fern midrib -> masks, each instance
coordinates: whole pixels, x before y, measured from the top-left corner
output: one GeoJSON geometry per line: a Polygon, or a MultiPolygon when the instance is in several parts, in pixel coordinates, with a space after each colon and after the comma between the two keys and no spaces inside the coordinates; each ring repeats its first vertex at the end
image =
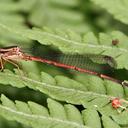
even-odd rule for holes
{"type": "Polygon", "coordinates": [[[84,128],[88,128],[90,127],[85,127],[85,126],[72,121],[57,119],[58,118],[49,117],[38,115],[33,115],[35,114],[31,115],[26,113],[24,113],[20,111],[15,111],[14,109],[4,106],[0,105],[0,109],[1,107],[0,112],[2,110],[10,112],[14,114],[15,115],[19,115],[24,118],[24,116],[28,118],[35,118],[35,120],[38,119],[42,119],[45,123],[45,120],[48,120],[53,122],[62,123],[62,126],[64,124],[71,125],[75,127],[84,128]]]}
{"type": "MultiPolygon", "coordinates": [[[[109,95],[108,97],[108,95],[100,94],[93,92],[89,92],[91,91],[85,92],[83,91],[70,88],[66,88],[61,86],[57,86],[46,83],[41,82],[31,79],[27,77],[24,77],[23,75],[22,79],[25,80],[23,82],[27,81],[30,82],[34,83],[38,85],[41,85],[43,89],[43,86],[48,87],[55,89],[60,89],[66,92],[68,91],[69,92],[74,92],[74,91],[79,93],[83,95],[83,93],[86,97],[87,94],[97,96],[109,98],[116,98],[114,97],[109,95]]],[[[8,74],[0,73],[0,75],[2,75],[7,76],[7,75],[14,78],[15,76],[17,80],[17,77],[19,79],[22,77],[18,75],[8,74]]],[[[44,90],[39,88],[41,87],[38,86],[34,88],[38,90],[41,92],[46,93],[46,92],[41,90],[44,90]]],[[[29,86],[27,87],[34,89],[30,86],[28,85],[30,84],[26,84],[24,83],[25,86],[29,86]]]]}
{"type": "Polygon", "coordinates": [[[78,45],[82,47],[84,46],[85,47],[89,47],[98,48],[111,49],[116,49],[124,52],[128,52],[128,50],[127,50],[123,48],[118,48],[118,49],[114,47],[104,45],[98,44],[100,45],[90,44],[85,44],[81,42],[76,41],[65,38],[57,35],[46,32],[42,31],[42,34],[51,36],[51,37],[65,41],[70,44],[71,42],[73,46],[76,45],[78,45]]]}
{"type": "MultiPolygon", "coordinates": [[[[13,29],[13,32],[20,35],[21,36],[22,35],[24,37],[34,40],[39,40],[39,38],[35,39],[36,38],[31,36],[33,35],[30,35],[34,33],[30,33],[36,30],[36,32],[38,32],[43,35],[44,33],[44,36],[47,35],[52,37],[53,38],[59,39],[63,41],[65,41],[70,44],[72,43],[72,46],[76,46],[75,45],[82,47],[86,47],[85,48],[89,47],[92,48],[90,47],[102,49],[103,48],[107,50],[110,49],[110,50],[114,50],[115,48],[115,50],[124,52],[128,53],[128,50],[123,48],[118,48],[104,45],[98,44],[100,45],[90,44],[85,43],[87,44],[85,44],[81,42],[76,41],[68,39],[65,38],[58,35],[52,34],[44,31],[40,32],[41,30],[36,29],[34,30],[31,29],[18,31],[19,30],[15,30],[13,27],[12,29],[3,24],[0,23],[0,26],[5,29],[11,32],[12,32],[13,29]],[[26,36],[26,32],[29,33],[31,34],[26,36]]],[[[39,42],[41,42],[40,40],[39,42]]]]}

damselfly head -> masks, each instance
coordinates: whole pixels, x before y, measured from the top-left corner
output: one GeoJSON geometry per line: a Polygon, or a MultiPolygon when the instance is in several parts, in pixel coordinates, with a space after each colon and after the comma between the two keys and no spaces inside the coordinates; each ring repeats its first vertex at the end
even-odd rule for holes
{"type": "Polygon", "coordinates": [[[10,46],[12,47],[8,47],[0,48],[0,53],[15,52],[16,52],[16,53],[21,51],[20,47],[16,46],[10,46]]]}
{"type": "Polygon", "coordinates": [[[16,53],[20,52],[21,52],[21,51],[20,47],[16,46],[12,48],[13,53],[14,52],[18,52],[16,53]]]}

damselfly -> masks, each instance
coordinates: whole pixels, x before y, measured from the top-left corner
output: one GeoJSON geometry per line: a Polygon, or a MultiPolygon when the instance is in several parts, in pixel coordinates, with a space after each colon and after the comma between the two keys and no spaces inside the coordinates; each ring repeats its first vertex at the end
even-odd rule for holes
{"type": "Polygon", "coordinates": [[[13,47],[4,48],[0,48],[0,67],[3,71],[5,62],[8,62],[14,65],[19,68],[17,63],[15,61],[25,60],[26,61],[36,61],[49,64],[52,65],[63,68],[68,69],[76,70],[77,71],[90,74],[90,75],[94,75],[104,79],[110,80],[117,83],[122,85],[124,86],[128,86],[128,83],[127,83],[124,81],[119,80],[111,77],[104,74],[99,73],[94,71],[89,70],[84,67],[84,61],[87,57],[91,57],[91,58],[93,62],[97,62],[97,57],[99,57],[99,60],[102,59],[102,63],[106,63],[113,67],[116,66],[116,62],[115,61],[112,57],[104,55],[100,55],[100,56],[88,54],[86,56],[84,55],[68,55],[68,59],[66,59],[71,61],[69,61],[64,62],[63,60],[57,61],[47,59],[39,57],[32,56],[27,54],[21,51],[23,50],[17,46],[11,46],[13,47]],[[76,61],[76,63],[73,62],[76,61]]]}

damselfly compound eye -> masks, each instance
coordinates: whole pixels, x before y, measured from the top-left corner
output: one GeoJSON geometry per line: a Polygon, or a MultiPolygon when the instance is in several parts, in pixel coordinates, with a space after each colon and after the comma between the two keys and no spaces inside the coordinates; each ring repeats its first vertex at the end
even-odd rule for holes
{"type": "Polygon", "coordinates": [[[21,51],[21,49],[17,46],[12,48],[13,52],[17,52],[17,53],[21,51]]]}

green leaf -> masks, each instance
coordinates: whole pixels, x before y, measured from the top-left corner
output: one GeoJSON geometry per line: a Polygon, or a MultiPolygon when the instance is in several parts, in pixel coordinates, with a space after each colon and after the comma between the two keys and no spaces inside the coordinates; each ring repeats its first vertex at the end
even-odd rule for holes
{"type": "Polygon", "coordinates": [[[46,110],[49,111],[44,107],[42,106],[32,102],[27,103],[19,101],[17,101],[14,103],[6,97],[3,95],[1,95],[2,103],[1,105],[0,103],[0,115],[1,115],[7,119],[10,120],[14,120],[26,125],[27,125],[30,127],[36,128],[49,127],[53,127],[53,126],[57,128],[88,128],[90,127],[86,127],[82,122],[82,124],[75,120],[70,120],[66,117],[67,113],[71,118],[71,114],[76,114],[77,117],[77,113],[74,112],[79,111],[77,109],[73,112],[74,111],[68,111],[64,109],[64,106],[57,102],[53,100],[49,99],[48,100],[48,106],[50,113],[49,117],[48,114],[46,111],[46,110]],[[11,107],[9,105],[11,101],[14,105],[15,106],[11,107]],[[4,101],[4,105],[3,103],[4,101]],[[40,114],[39,112],[40,110],[40,114]],[[64,119],[63,117],[64,115],[64,119]],[[59,114],[56,114],[57,113],[59,114]]]}
{"type": "MultiPolygon", "coordinates": [[[[117,123],[120,124],[121,126],[128,126],[128,115],[127,112],[124,111],[124,112],[121,113],[117,115],[112,115],[112,119],[117,123]]],[[[127,111],[127,110],[126,110],[127,111]]]]}
{"type": "Polygon", "coordinates": [[[0,115],[2,115],[5,119],[16,121],[29,126],[42,128],[43,127],[51,127],[62,128],[66,127],[73,128],[91,128],[95,127],[96,128],[100,128],[101,126],[101,119],[102,121],[102,125],[106,128],[112,127],[116,128],[120,128],[119,124],[120,125],[127,125],[128,121],[123,119],[127,119],[127,112],[123,112],[119,114],[119,113],[112,115],[112,119],[108,116],[97,110],[92,107],[89,108],[82,111],[82,115],[80,112],[75,106],[68,104],[63,105],[60,103],[51,99],[48,99],[47,102],[48,108],[47,108],[36,103],[30,101],[27,103],[20,101],[15,101],[15,103],[2,94],[0,98],[2,102],[0,105],[0,115]]]}
{"type": "Polygon", "coordinates": [[[57,83],[58,86],[62,86],[63,88],[63,86],[67,88],[74,88],[78,90],[87,91],[87,90],[86,86],[76,81],[63,76],[59,76],[59,75],[55,77],[55,79],[57,83]]]}
{"type": "MultiPolygon", "coordinates": [[[[24,87],[26,86],[35,90],[38,90],[56,99],[63,100],[68,102],[77,104],[81,104],[81,100],[84,99],[82,100],[88,99],[89,96],[91,100],[92,99],[95,97],[100,96],[100,94],[93,92],[90,91],[90,92],[85,89],[84,88],[80,90],[77,86],[72,86],[67,87],[66,84],[68,84],[68,81],[72,82],[73,85],[74,81],[67,78],[64,79],[64,76],[63,79],[64,81],[65,79],[65,83],[60,86],[59,84],[53,85],[55,84],[49,84],[48,82],[44,81],[39,81],[38,79],[34,79],[36,78],[36,74],[30,73],[31,77],[21,76],[19,74],[17,75],[12,73],[7,70],[6,69],[4,73],[0,73],[0,77],[1,77],[0,83],[7,85],[9,84],[11,85],[19,88],[24,87]],[[6,81],[4,80],[6,79],[6,81]],[[5,77],[6,75],[6,78],[5,77]]],[[[101,97],[106,97],[106,95],[101,95],[101,97]]],[[[121,86],[117,84],[117,86],[118,86],[120,87],[121,86]]],[[[86,89],[86,84],[85,87],[86,89]]],[[[77,83],[76,81],[75,83],[77,83]]]]}
{"type": "Polygon", "coordinates": [[[108,95],[112,95],[118,97],[124,97],[124,89],[120,86],[121,87],[118,86],[117,88],[117,84],[114,83],[110,81],[106,81],[105,85],[106,83],[106,89],[108,93],[108,95]]]}
{"type": "Polygon", "coordinates": [[[91,108],[89,109],[87,109],[82,112],[83,118],[86,125],[93,128],[101,128],[101,124],[100,119],[98,113],[95,109],[91,108]]]}
{"type": "Polygon", "coordinates": [[[106,128],[111,128],[109,127],[116,128],[122,128],[120,126],[109,117],[105,116],[102,116],[103,126],[106,128]]]}
{"type": "Polygon", "coordinates": [[[49,99],[48,100],[48,107],[50,111],[50,115],[55,118],[57,118],[57,117],[63,120],[66,120],[66,115],[63,105],[62,105],[59,103],[53,100],[49,99]]]}
{"type": "Polygon", "coordinates": [[[67,118],[72,121],[79,122],[77,123],[83,124],[83,122],[81,114],[78,110],[77,108],[70,104],[66,104],[65,106],[64,104],[64,107],[67,113],[67,118]]]}
{"type": "Polygon", "coordinates": [[[127,11],[128,1],[126,0],[121,0],[123,1],[117,0],[106,1],[102,0],[90,0],[92,1],[96,4],[102,7],[103,8],[107,9],[105,10],[107,11],[111,14],[117,19],[122,22],[126,24],[128,24],[128,9],[127,11]]]}
{"type": "MultiPolygon", "coordinates": [[[[29,73],[28,76],[22,76],[18,74],[15,74],[7,70],[3,71],[5,72],[0,72],[0,78],[1,76],[0,83],[6,85],[10,84],[12,86],[16,87],[21,88],[26,86],[36,91],[39,91],[48,95],[48,96],[53,98],[57,100],[63,101],[74,104],[81,105],[81,104],[86,108],[94,107],[103,113],[108,113],[105,115],[112,115],[114,110],[113,109],[111,103],[111,99],[115,98],[117,96],[121,98],[125,98],[125,93],[120,90],[124,88],[118,84],[116,84],[112,82],[104,81],[98,78],[99,77],[92,76],[90,77],[95,77],[94,81],[102,81],[100,84],[100,86],[95,86],[95,90],[87,87],[89,87],[89,85],[93,87],[94,86],[94,82],[91,83],[89,79],[85,79],[85,83],[83,84],[74,80],[68,78],[63,76],[55,76],[55,78],[47,74],[42,72],[43,75],[43,79],[41,79],[42,77],[38,77],[37,79],[37,75],[33,73],[29,73]],[[106,90],[105,89],[103,93],[100,88],[105,86],[110,89],[106,90]],[[116,93],[114,93],[114,96],[111,92],[109,96],[109,92],[115,91],[115,89],[116,87],[116,93]],[[108,110],[107,106],[110,106],[109,111],[108,110]],[[114,87],[115,88],[110,88],[108,87],[110,86],[114,87]],[[51,79],[51,82],[49,82],[49,78],[51,79]],[[48,79],[44,79],[44,78],[48,78],[48,79]],[[88,82],[88,86],[87,84],[88,82]]],[[[56,113],[56,108],[58,108],[57,106],[52,110],[51,108],[53,115],[53,116],[57,116],[55,114],[59,115],[61,112],[56,113]]],[[[64,108],[63,107],[59,107],[60,109],[60,111],[64,111],[64,108]]],[[[49,104],[54,104],[54,102],[48,100],[49,104]]],[[[26,110],[23,110],[28,112],[30,111],[24,108],[26,110]]],[[[65,116],[60,115],[60,117],[62,117],[64,118],[65,116]]],[[[16,71],[16,73],[19,73],[17,70],[16,71]]],[[[18,103],[19,105],[17,106],[20,106],[20,103],[18,103]]]]}
{"type": "Polygon", "coordinates": [[[31,112],[34,114],[39,115],[43,115],[41,116],[45,115],[43,116],[49,116],[49,112],[48,111],[46,107],[45,109],[45,107],[33,102],[29,101],[28,100],[28,105],[31,109],[31,112]]]}
{"type": "Polygon", "coordinates": [[[8,12],[19,11],[23,10],[21,11],[25,11],[25,12],[30,10],[36,1],[37,0],[31,0],[25,1],[27,0],[22,0],[18,2],[10,1],[11,2],[6,1],[2,1],[0,5],[0,12],[8,12]]]}
{"type": "Polygon", "coordinates": [[[90,30],[90,25],[87,21],[85,24],[84,17],[79,11],[76,11],[72,8],[78,7],[78,1],[76,0],[65,1],[61,0],[38,0],[34,6],[33,10],[31,11],[29,16],[28,19],[31,24],[35,26],[41,27],[45,26],[49,26],[51,28],[60,28],[65,30],[69,29],[73,29],[74,31],[81,32],[85,32],[89,30],[90,30]]]}
{"type": "Polygon", "coordinates": [[[19,35],[25,38],[38,41],[42,44],[47,45],[54,45],[54,46],[59,48],[62,52],[69,53],[76,53],[83,54],[87,53],[94,54],[102,54],[106,55],[111,56],[116,60],[117,64],[117,68],[124,68],[128,69],[128,64],[126,60],[128,57],[128,51],[126,47],[123,46],[125,45],[121,45],[118,47],[112,45],[112,41],[116,34],[118,34],[118,38],[116,38],[120,41],[119,44],[125,43],[128,39],[127,35],[126,37],[123,33],[116,31],[109,34],[111,35],[107,35],[111,37],[111,43],[109,38],[108,37],[108,42],[105,46],[106,38],[103,38],[101,34],[100,37],[100,44],[94,44],[96,43],[90,44],[90,42],[86,43],[82,43],[82,38],[81,36],[81,41],[78,41],[79,35],[77,39],[75,38],[73,39],[74,36],[69,38],[69,34],[71,36],[73,34],[70,34],[72,32],[67,33],[64,34],[68,36],[62,36],[62,33],[60,36],[60,32],[58,33],[57,34],[55,30],[53,30],[46,28],[45,30],[37,29],[38,28],[30,29],[21,29],[17,30],[17,28],[13,27],[12,28],[3,24],[0,24],[0,26],[1,30],[5,30],[9,32],[11,32],[17,35],[19,35]],[[123,39],[121,35],[122,35],[126,38],[123,39]]]}

